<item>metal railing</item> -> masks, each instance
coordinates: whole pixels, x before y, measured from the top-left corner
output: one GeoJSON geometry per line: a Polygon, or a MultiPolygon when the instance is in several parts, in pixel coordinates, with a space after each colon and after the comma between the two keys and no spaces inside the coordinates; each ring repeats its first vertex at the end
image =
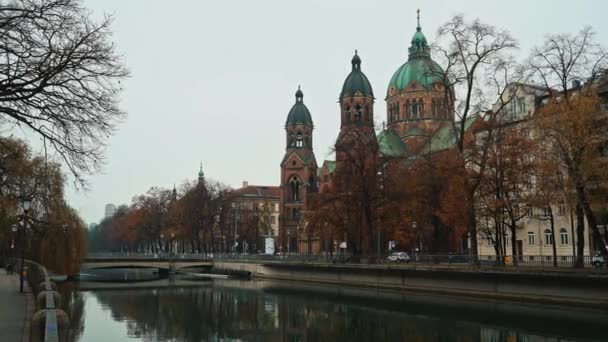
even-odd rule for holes
{"type": "MultiPolygon", "coordinates": [[[[176,261],[181,259],[213,261],[275,262],[296,263],[341,264],[366,265],[401,264],[459,266],[474,267],[497,267],[546,270],[565,269],[574,269],[577,265],[577,257],[569,256],[557,256],[555,264],[552,256],[529,255],[517,257],[515,261],[512,256],[501,257],[492,255],[475,256],[458,254],[410,254],[405,257],[397,258],[393,257],[389,258],[390,254],[378,256],[354,255],[342,253],[332,254],[327,253],[315,255],[299,254],[295,253],[270,255],[264,254],[229,253],[182,253],[178,254],[160,253],[153,254],[135,253],[91,253],[87,258],[94,259],[144,259],[171,260],[176,261]]],[[[606,260],[586,255],[583,259],[583,270],[608,271],[606,260]]]]}

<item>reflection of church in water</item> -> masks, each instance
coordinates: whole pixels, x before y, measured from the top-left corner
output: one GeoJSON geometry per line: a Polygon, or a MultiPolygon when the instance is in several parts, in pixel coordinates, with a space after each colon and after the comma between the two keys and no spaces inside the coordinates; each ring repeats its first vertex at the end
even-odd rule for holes
{"type": "MultiPolygon", "coordinates": [[[[375,99],[371,84],[362,70],[362,61],[356,50],[351,62],[352,70],[345,80],[339,98],[341,122],[339,136],[336,143],[337,152],[341,141],[353,129],[368,134],[366,142],[377,145],[379,153],[384,156],[407,158],[422,153],[434,152],[449,149],[453,146],[455,140],[451,123],[454,121],[453,104],[446,101],[446,92],[443,69],[431,58],[430,47],[422,31],[418,16],[418,23],[409,48],[407,61],[397,69],[389,82],[385,100],[387,104],[386,125],[377,133],[374,128],[374,105],[375,99]]],[[[331,187],[334,171],[340,162],[325,160],[321,166],[318,165],[313,150],[313,131],[314,127],[312,117],[304,102],[304,94],[299,87],[295,95],[295,102],[288,114],[285,125],[286,137],[286,151],[281,164],[281,186],[279,248],[282,252],[318,253],[320,249],[320,241],[310,241],[300,237],[303,229],[302,213],[307,207],[307,195],[312,192],[323,191],[331,187]]]]}

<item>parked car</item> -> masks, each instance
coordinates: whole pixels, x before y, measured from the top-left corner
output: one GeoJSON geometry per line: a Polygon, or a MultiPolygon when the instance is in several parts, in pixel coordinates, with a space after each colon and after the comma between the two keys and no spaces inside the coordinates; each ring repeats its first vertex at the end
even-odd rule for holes
{"type": "Polygon", "coordinates": [[[605,263],[605,261],[604,256],[599,253],[598,253],[592,257],[592,259],[591,263],[594,267],[598,268],[602,267],[605,263]]]}
{"type": "Polygon", "coordinates": [[[388,256],[386,261],[389,262],[395,262],[399,263],[403,262],[408,263],[410,262],[410,258],[408,254],[405,252],[395,252],[388,256]]]}

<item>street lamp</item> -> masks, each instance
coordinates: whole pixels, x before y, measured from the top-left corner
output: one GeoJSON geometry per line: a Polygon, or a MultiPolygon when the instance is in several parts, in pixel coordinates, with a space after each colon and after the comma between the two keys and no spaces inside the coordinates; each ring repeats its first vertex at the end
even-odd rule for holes
{"type": "Polygon", "coordinates": [[[27,222],[27,216],[31,208],[32,203],[30,199],[26,197],[22,199],[23,217],[23,221],[21,237],[21,255],[20,278],[20,292],[23,293],[23,288],[25,273],[24,264],[25,244],[26,242],[25,237],[26,231],[25,233],[27,222]]]}
{"type": "Polygon", "coordinates": [[[416,259],[418,262],[419,258],[419,253],[421,252],[421,248],[420,243],[419,233],[417,229],[417,223],[418,222],[414,221],[412,223],[412,228],[414,232],[415,236],[415,243],[416,259]]]}

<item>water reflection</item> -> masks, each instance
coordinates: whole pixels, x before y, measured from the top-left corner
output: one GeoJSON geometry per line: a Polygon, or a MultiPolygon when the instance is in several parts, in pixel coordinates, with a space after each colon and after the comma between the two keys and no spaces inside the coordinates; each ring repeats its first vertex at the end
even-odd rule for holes
{"type": "Polygon", "coordinates": [[[126,327],[121,340],[113,337],[112,341],[178,341],[183,342],[216,341],[493,341],[501,342],[522,341],[602,341],[603,327],[608,321],[606,313],[558,308],[539,309],[531,306],[418,296],[332,287],[306,286],[283,283],[255,281],[216,280],[188,287],[141,288],[137,290],[98,290],[79,292],[72,286],[62,288],[65,306],[71,318],[70,341],[107,341],[102,337],[89,334],[94,329],[103,330],[103,320],[84,315],[99,312],[126,327]]]}

